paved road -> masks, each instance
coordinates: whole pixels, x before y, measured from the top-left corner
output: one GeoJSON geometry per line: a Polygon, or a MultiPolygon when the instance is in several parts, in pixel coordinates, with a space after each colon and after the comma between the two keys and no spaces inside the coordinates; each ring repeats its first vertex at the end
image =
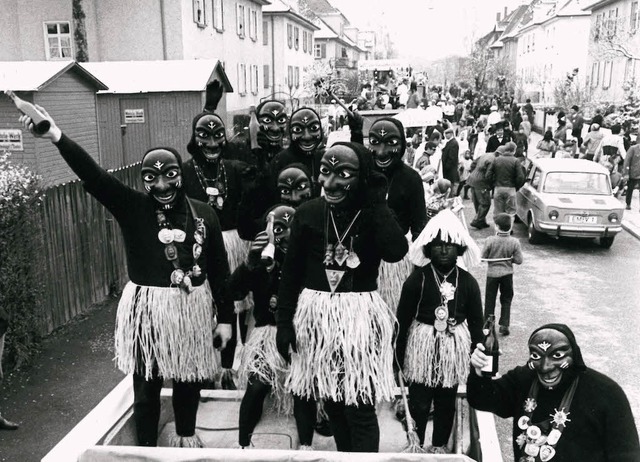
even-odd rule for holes
{"type": "MultiPolygon", "coordinates": [[[[637,282],[640,271],[640,242],[627,232],[620,234],[610,250],[601,249],[594,241],[576,240],[550,241],[540,247],[527,244],[524,226],[516,225],[514,236],[521,239],[526,261],[516,269],[514,301],[512,319],[512,334],[500,342],[505,355],[501,359],[501,370],[506,370],[527,360],[526,341],[533,328],[547,322],[564,322],[574,329],[588,365],[605,373],[618,381],[627,392],[637,421],[640,415],[640,350],[637,346],[637,338],[640,331],[640,286],[637,282]]],[[[44,343],[42,351],[30,368],[8,375],[0,390],[0,412],[23,425],[17,432],[0,432],[0,462],[37,462],[94,406],[121,380],[122,376],[113,366],[112,336],[115,316],[115,301],[108,301],[85,316],[55,333],[44,343]]],[[[505,456],[511,454],[510,421],[503,421],[499,424],[505,456]]],[[[471,232],[480,245],[492,233],[491,229],[471,232]]],[[[472,270],[484,292],[485,268],[479,267],[472,270]]],[[[467,200],[467,213],[471,214],[471,204],[467,200]]]]}
{"type": "MultiPolygon", "coordinates": [[[[511,335],[500,340],[504,354],[501,358],[500,370],[505,371],[517,365],[525,363],[528,355],[526,343],[530,334],[536,327],[549,322],[560,322],[569,325],[575,333],[587,365],[604,373],[617,380],[626,392],[636,418],[636,424],[640,426],[640,350],[637,346],[640,329],[640,286],[637,282],[640,274],[640,241],[627,232],[622,232],[609,250],[601,249],[594,240],[573,239],[549,240],[543,245],[533,246],[527,242],[525,225],[515,224],[514,236],[520,239],[525,257],[524,263],[515,269],[514,280],[515,297],[513,302],[511,335]]],[[[503,452],[512,461],[511,435],[511,420],[507,419],[499,423],[503,452]]],[[[471,230],[472,234],[480,246],[493,231],[488,228],[481,231],[471,230]]],[[[472,270],[484,291],[486,268],[480,267],[472,270]]],[[[471,216],[472,205],[466,201],[468,216],[471,216]]]]}

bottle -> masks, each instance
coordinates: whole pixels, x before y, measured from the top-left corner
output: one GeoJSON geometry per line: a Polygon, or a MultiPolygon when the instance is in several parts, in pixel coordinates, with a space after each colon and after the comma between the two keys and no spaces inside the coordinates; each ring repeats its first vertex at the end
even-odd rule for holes
{"type": "Polygon", "coordinates": [[[275,214],[272,211],[267,218],[267,226],[266,230],[268,238],[268,243],[263,250],[261,254],[261,259],[263,263],[266,267],[270,267],[273,263],[274,256],[275,252],[275,237],[273,229],[274,225],[275,214]]]}
{"type": "Polygon", "coordinates": [[[483,376],[489,377],[493,377],[497,375],[499,367],[499,354],[500,356],[498,337],[496,333],[495,322],[495,315],[489,315],[483,327],[483,333],[485,337],[483,344],[485,349],[484,354],[489,357],[490,361],[486,366],[481,369],[483,376]]]}
{"type": "Polygon", "coordinates": [[[45,133],[49,130],[51,125],[49,120],[32,104],[20,98],[12,91],[6,90],[5,92],[13,101],[18,110],[32,119],[34,126],[33,132],[40,135],[45,133]]]}
{"type": "Polygon", "coordinates": [[[256,112],[256,108],[253,104],[249,109],[250,115],[249,127],[250,147],[251,149],[255,149],[259,147],[258,140],[258,134],[260,127],[257,118],[256,112]]]}

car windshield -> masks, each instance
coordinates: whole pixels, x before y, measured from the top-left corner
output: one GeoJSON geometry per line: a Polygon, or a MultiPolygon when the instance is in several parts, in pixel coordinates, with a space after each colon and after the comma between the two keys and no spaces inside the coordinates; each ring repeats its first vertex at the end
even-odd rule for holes
{"type": "Polygon", "coordinates": [[[542,191],[546,193],[563,194],[580,194],[603,195],[612,195],[607,174],[580,172],[552,172],[547,174],[542,191]]]}

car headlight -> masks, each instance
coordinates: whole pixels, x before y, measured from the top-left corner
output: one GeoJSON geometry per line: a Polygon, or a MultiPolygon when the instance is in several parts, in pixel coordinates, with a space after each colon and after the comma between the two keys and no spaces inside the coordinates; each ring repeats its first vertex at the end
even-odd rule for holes
{"type": "Polygon", "coordinates": [[[615,223],[619,222],[619,219],[618,214],[614,212],[608,215],[608,220],[613,223],[615,223]]]}
{"type": "Polygon", "coordinates": [[[556,210],[551,210],[548,214],[549,218],[552,220],[557,220],[559,216],[559,212],[556,210]]]}

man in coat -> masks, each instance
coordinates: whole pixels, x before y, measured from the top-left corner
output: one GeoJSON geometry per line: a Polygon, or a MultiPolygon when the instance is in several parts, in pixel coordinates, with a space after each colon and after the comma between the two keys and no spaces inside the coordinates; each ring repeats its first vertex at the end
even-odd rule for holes
{"type": "Polygon", "coordinates": [[[443,177],[451,182],[452,187],[452,191],[455,191],[455,184],[460,181],[458,168],[459,164],[459,145],[454,135],[454,132],[452,128],[446,128],[444,135],[447,141],[442,151],[442,165],[443,177]]]}

